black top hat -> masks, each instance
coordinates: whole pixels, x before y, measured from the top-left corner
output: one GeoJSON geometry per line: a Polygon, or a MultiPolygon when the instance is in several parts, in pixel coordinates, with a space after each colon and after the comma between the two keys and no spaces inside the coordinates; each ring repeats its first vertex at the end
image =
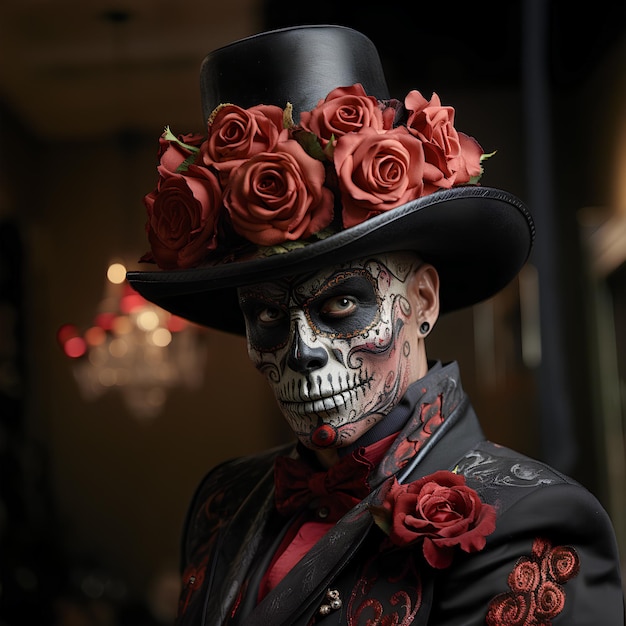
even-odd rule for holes
{"type": "Polygon", "coordinates": [[[239,334],[245,331],[235,292],[240,286],[313,271],[335,264],[391,251],[413,250],[437,268],[441,278],[441,312],[446,313],[490,298],[513,279],[528,258],[534,237],[533,221],[521,201],[505,191],[467,183],[475,183],[477,143],[454,130],[452,110],[420,96],[403,104],[390,99],[378,53],[370,40],[352,29],[336,26],[305,26],[278,30],[247,38],[210,53],[201,66],[202,111],[209,122],[209,138],[167,136],[162,139],[158,188],[146,197],[149,218],[147,229],[153,251],[143,258],[158,262],[162,270],[129,272],[129,283],[147,299],[175,314],[207,326],[239,334]],[[371,160],[382,164],[393,192],[368,189],[374,182],[358,168],[380,144],[386,147],[371,160]],[[327,128],[311,112],[328,100],[344,126],[327,128]]]}
{"type": "Polygon", "coordinates": [[[202,104],[204,119],[208,119],[213,110],[222,103],[233,103],[245,108],[260,104],[273,104],[283,108],[288,101],[293,107],[293,115],[297,118],[301,112],[314,108],[320,99],[337,87],[361,83],[368,94],[384,100],[389,98],[389,92],[377,50],[369,39],[359,32],[349,28],[337,26],[319,25],[281,29],[263,33],[241,40],[211,52],[202,62],[200,79],[202,104]]]}

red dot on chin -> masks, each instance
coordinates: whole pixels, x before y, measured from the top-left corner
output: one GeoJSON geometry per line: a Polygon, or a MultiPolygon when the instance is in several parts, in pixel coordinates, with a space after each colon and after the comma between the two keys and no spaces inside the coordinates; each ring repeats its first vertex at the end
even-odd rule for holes
{"type": "Polygon", "coordinates": [[[312,441],[316,446],[323,447],[328,447],[334,444],[337,439],[337,434],[336,430],[332,427],[328,425],[323,425],[317,428],[316,428],[312,435],[312,441]]]}

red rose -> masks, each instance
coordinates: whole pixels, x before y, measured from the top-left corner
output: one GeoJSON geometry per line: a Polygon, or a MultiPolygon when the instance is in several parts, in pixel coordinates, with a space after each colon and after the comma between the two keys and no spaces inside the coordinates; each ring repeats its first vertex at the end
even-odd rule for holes
{"type": "Polygon", "coordinates": [[[442,106],[439,98],[435,93],[428,102],[419,91],[413,90],[405,97],[405,106],[410,113],[407,122],[407,130],[423,142],[426,163],[433,167],[427,167],[425,178],[426,193],[431,193],[440,188],[446,188],[469,182],[471,178],[479,176],[481,172],[480,159],[484,151],[474,139],[456,131],[454,127],[454,108],[447,106],[442,106]]]}
{"type": "Polygon", "coordinates": [[[158,156],[161,166],[171,173],[177,173],[178,168],[182,166],[184,162],[197,154],[203,139],[201,135],[193,134],[180,135],[176,137],[167,130],[159,139],[159,147],[158,156]]]}
{"type": "Polygon", "coordinates": [[[454,109],[442,106],[435,93],[429,102],[417,91],[410,91],[403,104],[396,100],[380,101],[366,94],[362,84],[334,89],[311,111],[302,113],[300,125],[294,127],[289,108],[261,104],[247,109],[231,104],[220,104],[210,116],[206,141],[196,134],[174,136],[168,128],[160,140],[158,186],[145,200],[149,218],[147,229],[153,250],[141,259],[155,261],[163,268],[191,267],[200,264],[217,245],[217,223],[222,211],[228,211],[234,230],[254,244],[269,246],[311,237],[331,224],[336,197],[341,196],[343,227],[348,228],[442,188],[478,180],[482,171],[480,163],[485,156],[478,142],[454,129],[454,109]],[[407,125],[393,126],[406,118],[407,125]]]}
{"type": "Polygon", "coordinates": [[[461,184],[467,182],[472,178],[480,177],[482,173],[481,158],[484,152],[479,143],[473,138],[459,131],[458,135],[461,146],[461,153],[457,160],[452,159],[449,164],[451,171],[456,172],[455,184],[461,184]]]}
{"type": "Polygon", "coordinates": [[[399,127],[387,132],[379,132],[371,128],[364,128],[358,133],[351,133],[338,139],[334,152],[334,164],[338,176],[343,206],[343,221],[346,228],[359,224],[373,216],[406,203],[423,195],[424,155],[421,142],[409,133],[405,127],[399,127]]]}
{"type": "Polygon", "coordinates": [[[287,138],[287,130],[283,128],[283,111],[279,107],[271,105],[260,105],[245,109],[232,105],[225,105],[218,109],[213,119],[209,122],[207,139],[201,148],[204,164],[213,166],[221,173],[222,178],[227,177],[230,172],[243,161],[259,153],[272,151],[279,141],[287,138]]]}
{"type": "Polygon", "coordinates": [[[274,153],[265,152],[252,157],[232,173],[223,199],[235,230],[250,241],[259,245],[270,246],[290,240],[305,238],[327,227],[333,219],[334,196],[328,188],[324,187],[325,169],[321,162],[309,156],[296,140],[289,140],[281,143],[274,153]]]}
{"type": "Polygon", "coordinates": [[[400,486],[394,478],[388,489],[382,506],[372,511],[375,519],[379,525],[388,531],[391,543],[398,546],[407,546],[422,541],[423,556],[431,566],[440,569],[451,565],[455,546],[466,552],[478,551],[484,548],[487,536],[495,530],[495,509],[490,505],[483,504],[475,491],[466,486],[464,477],[445,471],[439,471],[412,483],[400,486]]]}
{"type": "Polygon", "coordinates": [[[166,269],[193,267],[203,261],[209,251],[216,247],[217,224],[221,202],[221,189],[216,176],[206,168],[192,165],[185,174],[172,174],[163,165],[158,168],[160,179],[157,189],[143,198],[149,216],[146,228],[151,246],[153,258],[160,267],[166,269]]]}
{"type": "Polygon", "coordinates": [[[320,100],[316,108],[309,112],[302,112],[300,116],[300,126],[304,129],[315,134],[321,141],[323,148],[332,138],[336,139],[348,133],[357,132],[362,128],[372,128],[376,130],[390,129],[396,112],[391,109],[385,109],[385,115],[376,97],[366,95],[361,83],[352,86],[337,88],[330,92],[324,100],[320,100]]]}

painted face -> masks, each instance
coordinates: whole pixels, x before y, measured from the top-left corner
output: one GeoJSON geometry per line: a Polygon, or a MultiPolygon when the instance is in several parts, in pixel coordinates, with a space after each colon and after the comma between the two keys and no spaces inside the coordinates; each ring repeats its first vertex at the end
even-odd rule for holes
{"type": "Polygon", "coordinates": [[[409,287],[413,273],[421,263],[412,253],[394,253],[374,258],[343,264],[311,275],[253,285],[239,290],[240,304],[246,320],[249,356],[255,365],[267,378],[282,412],[295,434],[308,448],[319,449],[349,445],[385,416],[399,401],[409,384],[419,377],[417,315],[409,287]]]}

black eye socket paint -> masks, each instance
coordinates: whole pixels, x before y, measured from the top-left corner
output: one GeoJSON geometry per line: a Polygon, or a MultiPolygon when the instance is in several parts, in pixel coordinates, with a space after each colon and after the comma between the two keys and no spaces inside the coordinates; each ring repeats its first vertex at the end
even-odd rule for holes
{"type": "Polygon", "coordinates": [[[278,291],[269,293],[264,289],[255,288],[240,292],[240,305],[246,319],[248,340],[252,348],[260,352],[271,352],[282,348],[289,342],[291,334],[290,309],[298,309],[302,310],[313,333],[327,338],[350,339],[366,332],[379,320],[381,300],[375,279],[366,269],[354,268],[336,272],[325,279],[321,287],[308,296],[302,293],[296,295],[298,291],[297,287],[291,292],[293,285],[277,286],[278,291]]]}
{"type": "Polygon", "coordinates": [[[362,270],[350,270],[336,274],[330,279],[325,287],[303,303],[303,308],[311,327],[316,333],[327,337],[349,339],[365,332],[378,321],[379,313],[380,299],[375,281],[369,272],[362,270]]]}
{"type": "Polygon", "coordinates": [[[255,292],[243,295],[240,299],[240,306],[246,322],[248,340],[252,348],[262,352],[273,351],[285,346],[289,337],[289,312],[286,305],[264,297],[263,295],[255,292]]]}

